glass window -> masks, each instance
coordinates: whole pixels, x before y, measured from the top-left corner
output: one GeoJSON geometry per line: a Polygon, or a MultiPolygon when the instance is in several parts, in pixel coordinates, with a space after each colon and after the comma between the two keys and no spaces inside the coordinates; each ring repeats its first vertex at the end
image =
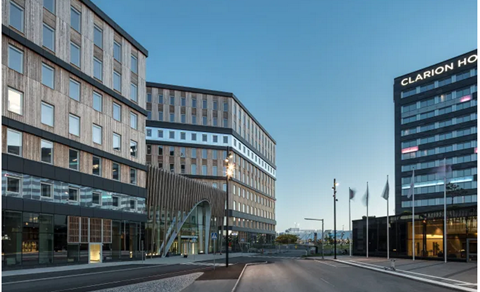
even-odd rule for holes
{"type": "Polygon", "coordinates": [[[101,81],[103,80],[103,63],[99,60],[96,58],[94,58],[94,77],[101,81]]]}
{"type": "Polygon", "coordinates": [[[20,115],[23,115],[23,93],[12,88],[8,87],[8,103],[7,108],[8,106],[8,111],[13,112],[20,115]]]}
{"type": "Polygon", "coordinates": [[[92,138],[93,142],[98,144],[102,144],[102,127],[97,125],[93,124],[92,129],[92,138]]]}
{"type": "Polygon", "coordinates": [[[131,58],[131,71],[136,74],[137,74],[138,70],[137,58],[136,57],[132,55],[131,58]]]}
{"type": "Polygon", "coordinates": [[[119,207],[120,203],[118,202],[120,201],[118,196],[112,196],[112,203],[113,207],[119,207]]]}
{"type": "Polygon", "coordinates": [[[114,42],[114,59],[121,63],[122,59],[122,48],[121,44],[115,41],[114,42]]]}
{"type": "Polygon", "coordinates": [[[202,123],[203,125],[207,125],[207,118],[208,117],[204,116],[202,118],[202,123]]]}
{"type": "Polygon", "coordinates": [[[136,208],[136,201],[135,200],[131,200],[129,201],[130,207],[130,209],[135,210],[136,208]]]}
{"type": "Polygon", "coordinates": [[[226,128],[228,127],[228,119],[224,118],[226,119],[223,119],[223,127],[226,128]]]}
{"type": "Polygon", "coordinates": [[[43,46],[54,52],[55,50],[55,33],[54,29],[49,26],[45,24],[43,24],[43,46]]]}
{"type": "Polygon", "coordinates": [[[48,141],[44,140],[41,140],[41,161],[43,162],[52,164],[53,162],[53,142],[48,141]]]}
{"type": "Polygon", "coordinates": [[[158,102],[159,104],[163,104],[163,96],[164,95],[160,94],[158,96],[158,102]]]}
{"type": "Polygon", "coordinates": [[[101,205],[101,194],[96,192],[93,192],[92,195],[92,204],[97,205],[101,205]]]}
{"type": "Polygon", "coordinates": [[[15,155],[22,156],[22,134],[23,133],[9,129],[7,131],[7,153],[15,155]]]}
{"type": "Polygon", "coordinates": [[[186,99],[187,98],[183,97],[181,99],[181,106],[186,106],[186,99]]]}
{"type": "Polygon", "coordinates": [[[16,29],[21,32],[23,32],[24,28],[24,9],[12,1],[10,1],[10,9],[9,24],[16,29]]]}
{"type": "Polygon", "coordinates": [[[114,90],[118,90],[116,91],[121,92],[121,78],[122,80],[121,74],[115,71],[114,70],[113,83],[114,90]]]}
{"type": "Polygon", "coordinates": [[[132,184],[136,184],[136,179],[137,173],[136,169],[132,168],[130,168],[130,183],[132,184]]]}
{"type": "Polygon", "coordinates": [[[185,114],[182,114],[181,117],[181,123],[186,123],[186,118],[185,114]]]}
{"type": "Polygon", "coordinates": [[[16,177],[8,176],[7,179],[7,193],[11,193],[18,194],[20,193],[21,183],[21,179],[16,177]]]}
{"type": "Polygon", "coordinates": [[[202,149],[202,159],[207,159],[207,149],[202,149]]]}
{"type": "Polygon", "coordinates": [[[191,164],[191,173],[192,175],[196,175],[197,173],[197,171],[196,164],[191,164]]]}
{"type": "Polygon", "coordinates": [[[135,114],[131,112],[130,113],[130,124],[131,128],[136,129],[137,129],[137,122],[138,116],[135,114]]]}
{"type": "Polygon", "coordinates": [[[118,104],[114,102],[113,105],[113,118],[118,121],[121,121],[121,106],[118,104]]]}
{"type": "Polygon", "coordinates": [[[96,25],[94,25],[94,43],[97,47],[102,48],[103,48],[103,30],[99,27],[96,25]]]}
{"type": "Polygon", "coordinates": [[[205,99],[203,99],[203,109],[207,109],[207,100],[205,99]]]}
{"type": "Polygon", "coordinates": [[[78,101],[80,100],[80,83],[72,79],[70,79],[69,88],[69,94],[70,98],[71,98],[78,101]]]}
{"type": "Polygon", "coordinates": [[[157,134],[159,138],[163,138],[163,130],[159,130],[158,129],[157,134]]]}
{"type": "Polygon", "coordinates": [[[217,176],[218,175],[218,171],[217,173],[218,170],[218,167],[217,166],[213,166],[212,171],[212,175],[217,176]]]}
{"type": "Polygon", "coordinates": [[[50,184],[45,183],[41,183],[41,197],[49,198],[53,198],[53,186],[50,184]]]}
{"type": "Polygon", "coordinates": [[[223,142],[224,144],[228,144],[228,136],[223,136],[223,142]]]}
{"type": "Polygon", "coordinates": [[[136,102],[137,102],[138,90],[137,85],[136,85],[132,83],[131,85],[130,96],[131,100],[135,101],[136,102]]]}
{"type": "Polygon", "coordinates": [[[196,148],[192,148],[191,151],[191,158],[197,158],[196,153],[196,148]]]}
{"type": "Polygon", "coordinates": [[[207,138],[207,134],[202,134],[202,140],[203,142],[207,142],[208,141],[207,138]]]}
{"type": "Polygon", "coordinates": [[[69,168],[75,170],[79,170],[79,153],[78,151],[73,149],[69,149],[69,168]]]}
{"type": "Polygon", "coordinates": [[[174,164],[170,164],[170,172],[174,172],[175,171],[174,168],[174,164]]]}
{"type": "Polygon", "coordinates": [[[137,142],[132,140],[130,142],[130,153],[132,157],[136,157],[137,152],[138,150],[137,146],[137,142]]]}
{"type": "Polygon", "coordinates": [[[79,190],[75,188],[69,188],[69,196],[68,200],[71,201],[78,201],[79,197],[78,196],[79,190]]]}
{"type": "Polygon", "coordinates": [[[92,174],[94,175],[101,176],[101,169],[102,167],[101,162],[101,158],[96,156],[93,156],[92,163],[92,174]]]}
{"type": "Polygon", "coordinates": [[[212,150],[212,156],[215,161],[218,157],[218,151],[216,150],[212,150]]]}
{"type": "Polygon", "coordinates": [[[152,94],[151,93],[147,93],[147,102],[152,102],[152,94]]]}
{"type": "Polygon", "coordinates": [[[96,92],[93,92],[93,108],[97,111],[102,112],[103,104],[103,96],[96,92]]]}
{"type": "Polygon", "coordinates": [[[117,134],[118,133],[113,133],[113,149],[119,151],[121,150],[121,135],[117,134]]]}
{"type": "Polygon", "coordinates": [[[196,141],[197,139],[197,134],[196,133],[192,133],[191,135],[191,139],[192,141],[196,141]]]}
{"type": "Polygon", "coordinates": [[[213,135],[213,142],[216,143],[218,142],[218,136],[217,135],[213,135]]]}
{"type": "Polygon", "coordinates": [[[207,166],[206,165],[202,165],[202,175],[207,175],[207,166]]]}
{"type": "Polygon", "coordinates": [[[147,120],[151,120],[152,115],[151,117],[151,111],[147,111],[147,120]]]}
{"type": "Polygon", "coordinates": [[[218,124],[218,118],[217,117],[213,117],[213,126],[217,126],[218,124]]]}
{"type": "Polygon", "coordinates": [[[54,68],[51,67],[43,63],[42,64],[42,84],[43,84],[53,89],[54,89],[54,68]]]}
{"type": "Polygon", "coordinates": [[[196,98],[192,98],[192,108],[196,108],[197,106],[197,102],[196,98]]]}
{"type": "Polygon", "coordinates": [[[20,50],[11,45],[9,45],[8,60],[8,67],[20,73],[23,73],[23,51],[20,50]]]}
{"type": "Polygon", "coordinates": [[[218,101],[213,101],[213,110],[218,110],[218,101]]]}
{"type": "Polygon", "coordinates": [[[223,109],[225,112],[228,111],[228,102],[224,102],[224,109],[223,109]]]}
{"type": "Polygon", "coordinates": [[[158,155],[161,156],[163,155],[163,146],[158,146],[158,155]]]}
{"type": "Polygon", "coordinates": [[[121,176],[120,171],[120,165],[117,163],[112,163],[112,178],[115,180],[120,180],[121,176]]]}
{"type": "Polygon", "coordinates": [[[71,7],[71,27],[76,30],[76,31],[81,32],[81,13],[77,10],[75,8],[71,7]]]}
{"type": "Polygon", "coordinates": [[[163,121],[164,119],[163,115],[163,111],[159,111],[158,114],[158,119],[159,121],[163,121]]]}
{"type": "Polygon", "coordinates": [[[175,132],[173,131],[169,131],[169,137],[170,139],[174,139],[175,137],[175,132]]]}
{"type": "Polygon", "coordinates": [[[192,115],[192,124],[197,124],[196,115],[192,115]]]}
{"type": "Polygon", "coordinates": [[[174,96],[170,96],[170,105],[175,105],[175,97],[174,96]]]}
{"type": "Polygon", "coordinates": [[[80,117],[76,116],[72,114],[69,114],[69,133],[73,135],[79,136],[80,132],[80,117]]]}
{"type": "Polygon", "coordinates": [[[169,150],[170,154],[169,152],[170,156],[174,156],[174,152],[175,148],[174,146],[170,146],[169,150]]]}
{"type": "Polygon", "coordinates": [[[80,47],[72,42],[70,44],[70,50],[71,48],[70,55],[70,62],[80,68],[81,67],[80,64],[81,56],[80,51],[80,47]]]}
{"type": "Polygon", "coordinates": [[[51,105],[43,102],[41,104],[41,123],[48,125],[52,127],[54,126],[54,106],[51,105]]]}
{"type": "Polygon", "coordinates": [[[151,129],[147,129],[146,135],[149,137],[153,136],[152,135],[152,130],[151,129]]]}
{"type": "Polygon", "coordinates": [[[179,133],[181,134],[181,135],[180,139],[183,140],[187,139],[186,138],[186,133],[184,132],[179,133]]]}

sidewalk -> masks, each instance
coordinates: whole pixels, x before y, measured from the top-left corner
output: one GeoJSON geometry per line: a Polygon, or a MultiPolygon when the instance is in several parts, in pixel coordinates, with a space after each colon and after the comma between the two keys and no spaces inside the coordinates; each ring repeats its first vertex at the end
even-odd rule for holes
{"type": "MultiPolygon", "coordinates": [[[[221,255],[206,254],[198,255],[190,255],[186,258],[178,256],[155,258],[148,258],[144,261],[139,260],[137,261],[125,261],[90,264],[71,265],[51,267],[28,269],[23,269],[7,271],[2,271],[2,277],[14,276],[31,274],[65,271],[100,268],[121,266],[134,265],[167,265],[184,264],[193,262],[213,260],[214,259],[219,262],[225,261],[225,253],[221,255]]],[[[232,258],[246,256],[252,256],[256,254],[249,253],[230,253],[228,258],[232,258]]]]}

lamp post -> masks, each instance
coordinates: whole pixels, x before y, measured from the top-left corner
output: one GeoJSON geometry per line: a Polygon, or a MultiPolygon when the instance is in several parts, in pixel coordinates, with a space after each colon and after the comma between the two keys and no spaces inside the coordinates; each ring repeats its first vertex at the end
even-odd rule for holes
{"type": "Polygon", "coordinates": [[[305,218],[305,220],[320,221],[322,222],[322,259],[324,259],[324,219],[309,218],[305,218]]]}
{"type": "Polygon", "coordinates": [[[226,215],[225,213],[226,219],[226,238],[225,243],[226,251],[226,258],[225,262],[226,264],[226,268],[228,268],[229,264],[229,242],[228,238],[229,226],[229,218],[228,211],[229,201],[229,182],[234,173],[235,166],[232,160],[233,160],[233,153],[230,148],[231,147],[227,146],[227,156],[225,160],[226,176],[226,209],[225,207],[226,215]]]}
{"type": "Polygon", "coordinates": [[[336,187],[339,185],[336,183],[336,179],[334,177],[334,183],[332,189],[333,189],[334,207],[334,259],[338,259],[336,258],[337,254],[337,248],[336,225],[336,201],[337,203],[336,194],[336,187]]]}

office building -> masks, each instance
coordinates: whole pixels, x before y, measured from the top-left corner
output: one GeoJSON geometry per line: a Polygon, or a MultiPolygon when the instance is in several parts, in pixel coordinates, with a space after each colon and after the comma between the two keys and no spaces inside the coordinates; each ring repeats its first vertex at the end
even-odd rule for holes
{"type": "Polygon", "coordinates": [[[148,117],[146,130],[147,148],[147,164],[189,177],[226,191],[225,167],[224,162],[229,149],[234,152],[235,173],[230,183],[229,212],[229,232],[232,242],[232,250],[235,246],[272,242],[275,235],[275,183],[276,177],[275,154],[276,142],[233,93],[147,82],[147,101],[146,106],[148,117]]]}
{"type": "Polygon", "coordinates": [[[3,74],[2,115],[2,264],[4,268],[73,263],[90,263],[112,260],[138,258],[146,220],[146,185],[145,144],[146,96],[145,67],[148,51],[89,0],[2,0],[2,70],[3,74]]]}

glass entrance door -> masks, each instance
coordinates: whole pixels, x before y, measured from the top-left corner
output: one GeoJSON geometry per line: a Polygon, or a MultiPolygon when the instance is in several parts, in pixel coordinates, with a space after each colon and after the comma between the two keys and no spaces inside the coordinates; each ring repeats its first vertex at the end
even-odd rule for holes
{"type": "Polygon", "coordinates": [[[89,263],[101,263],[102,261],[102,244],[100,243],[90,243],[89,246],[89,263]]]}
{"type": "Polygon", "coordinates": [[[477,261],[477,239],[473,239],[469,238],[471,239],[467,239],[467,261],[477,261]]]}

